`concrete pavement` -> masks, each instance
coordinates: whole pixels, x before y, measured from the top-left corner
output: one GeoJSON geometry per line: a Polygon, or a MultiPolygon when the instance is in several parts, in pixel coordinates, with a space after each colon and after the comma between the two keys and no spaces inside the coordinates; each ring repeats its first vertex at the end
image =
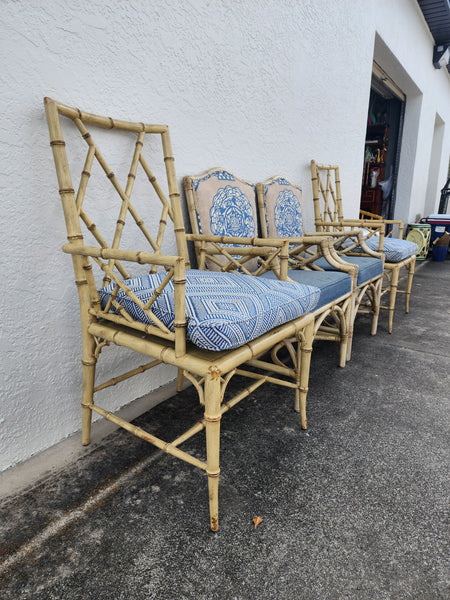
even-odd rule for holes
{"type": "MultiPolygon", "coordinates": [[[[69,600],[197,599],[238,600],[268,599],[325,600],[443,600],[450,597],[448,500],[449,492],[450,256],[443,262],[418,263],[409,316],[403,313],[403,296],[398,299],[392,336],[387,333],[387,311],[381,314],[378,335],[371,338],[369,317],[360,317],[356,324],[352,359],[343,370],[337,367],[338,344],[316,343],[313,352],[308,403],[308,432],[301,431],[298,416],[293,410],[293,394],[270,385],[262,388],[225,415],[222,424],[220,503],[220,531],[213,535],[208,528],[207,479],[200,471],[165,454],[120,430],[81,452],[78,458],[34,485],[3,500],[0,509],[0,599],[69,600]],[[261,516],[262,523],[255,529],[251,518],[261,516]]],[[[137,424],[169,440],[202,415],[194,391],[191,387],[136,419],[137,424]]],[[[190,439],[185,449],[203,458],[203,435],[190,439]]]]}

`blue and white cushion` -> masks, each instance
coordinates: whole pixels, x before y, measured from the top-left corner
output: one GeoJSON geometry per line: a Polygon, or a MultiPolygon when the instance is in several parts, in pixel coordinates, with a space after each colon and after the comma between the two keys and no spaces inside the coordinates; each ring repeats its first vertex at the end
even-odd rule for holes
{"type": "Polygon", "coordinates": [[[301,196],[302,198],[302,191],[300,187],[292,185],[289,181],[281,177],[274,177],[264,182],[264,198],[266,221],[266,226],[268,237],[282,238],[297,237],[303,237],[303,214],[301,196]]]}
{"type": "MultiPolygon", "coordinates": [[[[222,169],[213,169],[204,175],[190,178],[193,184],[193,195],[198,225],[200,233],[225,236],[253,238],[257,235],[257,215],[255,191],[255,185],[244,180],[238,178],[231,173],[222,169]]],[[[252,271],[257,268],[257,259],[252,259],[246,262],[245,267],[252,271]]],[[[218,266],[206,258],[206,264],[210,270],[219,270],[218,266]]],[[[239,247],[238,243],[233,245],[239,247]]]]}
{"type": "MultiPolygon", "coordinates": [[[[417,244],[407,240],[395,238],[385,238],[384,240],[382,253],[384,253],[386,262],[397,263],[416,254],[419,250],[417,244]]],[[[366,239],[366,245],[373,250],[378,251],[379,239],[375,236],[366,239]]]]}
{"type": "MultiPolygon", "coordinates": [[[[349,256],[345,255],[340,258],[351,264],[358,265],[357,285],[360,286],[377,277],[383,274],[383,261],[377,258],[369,256],[349,256]]],[[[314,262],[314,265],[326,271],[332,271],[336,268],[329,264],[323,256],[314,262]]]]}
{"type": "MultiPolygon", "coordinates": [[[[312,285],[319,288],[320,292],[320,297],[315,309],[318,309],[347,295],[352,291],[352,285],[351,276],[346,273],[338,271],[320,271],[301,269],[293,269],[288,272],[289,278],[299,284],[312,285]]],[[[268,271],[261,276],[270,280],[277,276],[272,271],[268,271]]]]}
{"type": "MultiPolygon", "coordinates": [[[[289,282],[274,281],[246,275],[196,270],[187,270],[185,292],[186,300],[187,338],[198,347],[216,351],[236,348],[260,336],[275,327],[297,318],[313,310],[319,301],[320,292],[315,286],[289,282]]],[[[173,284],[171,280],[153,304],[150,310],[173,332],[175,315],[173,284]]],[[[167,273],[156,273],[124,281],[143,304],[149,300],[155,289],[162,281],[167,273]]],[[[153,323],[124,291],[120,290],[115,300],[136,320],[148,324],[153,323]]],[[[98,291],[103,309],[106,305],[116,284],[112,283],[98,291]]]]}

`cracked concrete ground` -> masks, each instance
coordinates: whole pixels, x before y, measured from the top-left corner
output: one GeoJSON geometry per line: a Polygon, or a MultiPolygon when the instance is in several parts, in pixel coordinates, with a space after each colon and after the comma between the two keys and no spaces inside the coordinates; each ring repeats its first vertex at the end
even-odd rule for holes
{"type": "MultiPolygon", "coordinates": [[[[352,359],[343,370],[337,367],[337,344],[316,343],[313,353],[308,401],[308,432],[301,431],[298,416],[293,410],[293,393],[271,386],[263,387],[228,413],[223,419],[221,452],[220,529],[215,535],[209,531],[207,486],[205,474],[118,430],[79,454],[78,459],[2,501],[0,508],[0,595],[2,599],[64,600],[208,599],[409,600],[433,600],[450,598],[448,499],[449,491],[450,257],[445,261],[418,263],[409,316],[403,313],[403,297],[398,298],[393,335],[387,334],[387,313],[381,314],[378,335],[370,337],[368,317],[357,319],[352,359]],[[257,514],[263,520],[255,530],[251,519],[257,514]]],[[[193,389],[189,388],[139,417],[135,422],[151,432],[171,439],[202,415],[193,389]]],[[[203,434],[185,444],[184,449],[203,458],[203,434]]],[[[0,485],[10,474],[1,474],[0,485]]]]}

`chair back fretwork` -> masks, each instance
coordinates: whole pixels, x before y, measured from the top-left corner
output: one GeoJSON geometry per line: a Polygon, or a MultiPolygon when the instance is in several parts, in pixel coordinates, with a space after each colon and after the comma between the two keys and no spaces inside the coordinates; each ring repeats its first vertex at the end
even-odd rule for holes
{"type": "Polygon", "coordinates": [[[316,231],[321,232],[328,232],[343,231],[354,228],[363,228],[365,239],[375,237],[379,237],[378,250],[381,251],[384,234],[385,221],[381,222],[357,219],[344,219],[339,168],[337,165],[326,165],[315,163],[317,162],[311,159],[311,176],[313,195],[315,222],[316,231]]]}
{"type": "MultiPolygon", "coordinates": [[[[188,260],[188,256],[183,223],[179,201],[179,196],[168,129],[167,125],[149,125],[123,121],[86,113],[58,103],[46,102],[47,112],[55,112],[72,120],[88,147],[87,153],[81,174],[80,181],[74,202],[77,214],[102,248],[119,249],[126,220],[129,214],[145,238],[154,253],[160,254],[168,217],[174,225],[178,253],[188,260]],[[89,216],[84,206],[85,196],[95,159],[98,163],[120,199],[117,222],[110,245],[89,216]],[[87,125],[103,129],[113,129],[136,134],[136,141],[125,186],[122,186],[100,150],[92,131],[88,130],[87,125]],[[158,227],[155,237],[150,233],[143,219],[131,201],[133,189],[140,165],[162,206],[158,227]],[[168,189],[170,201],[174,201],[175,206],[171,206],[158,180],[143,155],[144,140],[148,134],[161,136],[168,189]]],[[[62,132],[58,117],[55,121],[56,130],[51,142],[62,180],[63,185],[61,192],[71,192],[75,194],[70,177],[68,164],[62,132]]],[[[76,230],[71,233],[81,234],[75,223],[75,215],[71,207],[66,205],[66,218],[76,230]]],[[[111,259],[110,268],[114,266],[115,259],[111,259]]],[[[67,200],[70,205],[74,200],[67,200]]]]}
{"type": "Polygon", "coordinates": [[[338,166],[330,165],[317,165],[316,161],[311,161],[314,210],[316,227],[318,231],[332,231],[337,229],[339,222],[343,220],[343,213],[339,171],[338,166]],[[325,183],[324,185],[321,175],[321,171],[325,177],[325,183]]]}
{"type": "MultiPolygon", "coordinates": [[[[87,113],[46,98],[45,102],[50,134],[50,142],[53,152],[69,241],[63,249],[72,255],[82,310],[81,314],[86,326],[91,318],[100,317],[172,340],[181,335],[172,333],[152,312],[151,306],[171,279],[176,283],[174,259],[169,259],[161,253],[168,220],[173,223],[178,255],[184,259],[184,268],[190,268],[170,140],[167,126],[122,121],[87,113]],[[96,225],[87,206],[90,179],[96,163],[112,187],[112,191],[117,200],[116,212],[117,217],[109,236],[96,225]],[[131,154],[126,182],[122,185],[100,149],[95,137],[102,129],[125,135],[131,135],[135,140],[131,154]],[[148,273],[154,273],[159,269],[167,270],[167,274],[146,303],[142,303],[123,281],[137,275],[124,263],[129,262],[134,270],[144,264],[148,264],[148,273]],[[75,126],[87,146],[85,158],[80,153],[74,158],[78,160],[81,172],[77,191],[73,186],[64,136],[61,117],[67,117],[75,126]],[[141,167],[143,174],[143,181],[147,180],[153,191],[153,196],[162,204],[159,219],[154,217],[155,207],[151,206],[150,224],[155,224],[156,233],[152,234],[143,219],[140,210],[131,202],[135,183],[141,167]],[[164,167],[159,168],[166,175],[164,184],[157,178],[143,154],[146,138],[156,136],[161,138],[164,167]],[[145,240],[145,250],[138,252],[127,250],[123,235],[127,219],[132,221],[145,240]],[[120,289],[133,301],[149,319],[150,324],[139,323],[115,300],[120,289]],[[110,299],[102,309],[93,270],[93,264],[97,265],[102,273],[102,286],[113,282],[115,286],[110,299]],[[93,236],[95,246],[85,246],[84,238],[87,232],[93,236]],[[169,201],[163,189],[164,185],[168,191],[169,201]],[[80,246],[87,250],[80,254],[80,246]]],[[[133,231],[133,248],[137,242],[133,231]]]]}

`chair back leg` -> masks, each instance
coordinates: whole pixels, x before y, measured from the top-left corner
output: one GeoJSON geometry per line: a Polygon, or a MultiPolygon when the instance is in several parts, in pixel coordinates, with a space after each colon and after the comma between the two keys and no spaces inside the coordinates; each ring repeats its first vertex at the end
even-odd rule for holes
{"type": "Polygon", "coordinates": [[[93,356],[93,360],[89,363],[82,360],[82,445],[88,445],[90,442],[92,415],[92,409],[94,393],[94,388],[96,364],[96,360],[93,356]]]}
{"type": "Polygon", "coordinates": [[[399,272],[399,267],[395,266],[391,271],[391,276],[389,294],[388,332],[392,334],[393,326],[393,322],[395,307],[396,298],[398,286],[399,272]]]}
{"type": "Polygon", "coordinates": [[[377,331],[381,300],[381,294],[382,288],[383,278],[381,278],[373,284],[372,289],[373,287],[372,296],[373,299],[372,304],[372,309],[373,313],[371,329],[371,335],[376,335],[377,331]]]}
{"type": "Polygon", "coordinates": [[[204,417],[206,424],[206,441],[207,465],[206,472],[208,476],[209,503],[210,517],[210,527],[213,532],[218,531],[218,498],[219,478],[220,470],[219,466],[220,444],[221,399],[221,379],[218,373],[212,371],[207,377],[205,383],[205,408],[204,417]]]}

